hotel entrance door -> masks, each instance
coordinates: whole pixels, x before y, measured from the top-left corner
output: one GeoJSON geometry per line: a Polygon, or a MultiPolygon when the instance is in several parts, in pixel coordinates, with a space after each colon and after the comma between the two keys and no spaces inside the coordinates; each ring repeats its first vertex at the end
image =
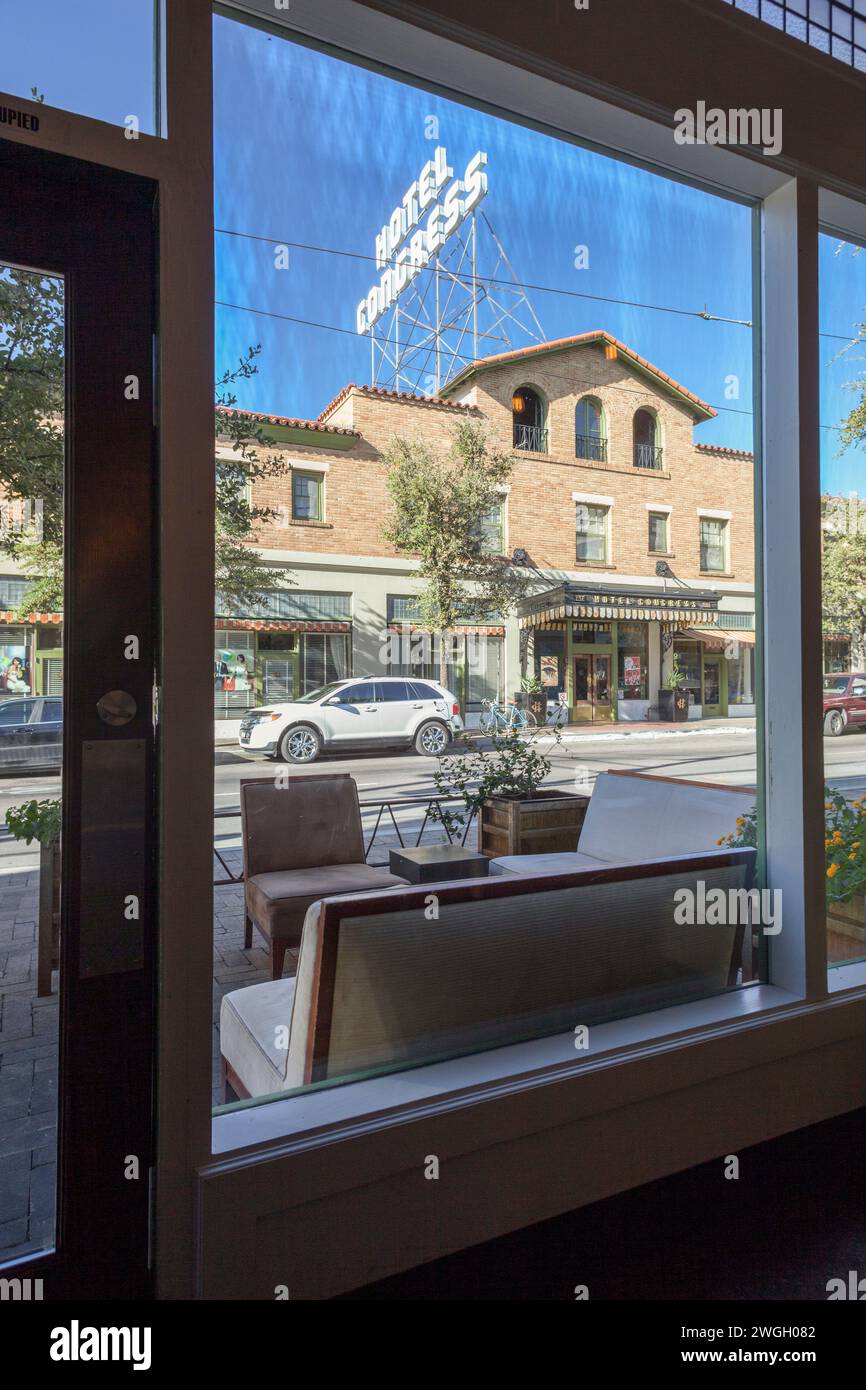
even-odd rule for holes
{"type": "Polygon", "coordinates": [[[573,718],[575,722],[590,722],[611,719],[611,655],[586,654],[574,657],[574,691],[573,718]]]}

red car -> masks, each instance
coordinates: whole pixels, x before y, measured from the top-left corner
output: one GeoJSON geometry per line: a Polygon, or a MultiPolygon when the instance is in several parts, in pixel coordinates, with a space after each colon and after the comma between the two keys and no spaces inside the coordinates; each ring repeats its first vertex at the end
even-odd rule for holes
{"type": "Polygon", "coordinates": [[[866,727],[866,673],[860,672],[826,674],[823,679],[823,722],[825,735],[837,736],[843,733],[847,727],[866,727]]]}

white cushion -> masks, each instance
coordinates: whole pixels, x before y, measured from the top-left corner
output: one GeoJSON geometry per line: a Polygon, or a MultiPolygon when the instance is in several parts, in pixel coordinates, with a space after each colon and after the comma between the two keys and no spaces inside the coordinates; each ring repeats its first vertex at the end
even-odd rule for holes
{"type": "Polygon", "coordinates": [[[755,803],[755,793],[738,788],[709,787],[694,783],[647,777],[632,777],[603,773],[598,776],[589,804],[577,848],[583,854],[611,863],[640,862],[715,849],[719,838],[735,831],[737,816],[744,816],[755,803]]]}
{"type": "Polygon", "coordinates": [[[284,1089],[288,1049],[277,1044],[286,1037],[277,1030],[289,1028],[295,992],[295,977],[287,977],[233,991],[222,998],[220,1013],[220,1047],[222,1054],[251,1096],[266,1095],[284,1089]]]}
{"type": "Polygon", "coordinates": [[[542,854],[505,856],[492,860],[489,869],[490,877],[506,874],[558,874],[596,867],[607,868],[610,862],[575,851],[542,854]]]}

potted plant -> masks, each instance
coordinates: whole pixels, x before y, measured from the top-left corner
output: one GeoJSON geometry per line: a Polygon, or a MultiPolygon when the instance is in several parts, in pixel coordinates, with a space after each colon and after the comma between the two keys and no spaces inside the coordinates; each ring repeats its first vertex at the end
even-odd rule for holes
{"type": "Polygon", "coordinates": [[[453,812],[435,802],[430,816],[444,825],[449,835],[460,834],[475,815],[478,819],[478,850],[491,858],[519,854],[575,851],[590,797],[541,786],[551,767],[550,760],[535,748],[535,735],[526,736],[516,729],[493,733],[489,750],[466,743],[467,753],[442,758],[433,779],[442,798],[460,798],[465,809],[453,812]]]}
{"type": "MultiPolygon", "coordinates": [[[[826,926],[828,937],[828,959],[830,963],[861,955],[866,947],[866,809],[866,798],[849,801],[838,791],[825,786],[825,826],[826,926]]],[[[757,845],[757,815],[754,806],[747,816],[738,818],[735,832],[719,841],[720,845],[736,847],[757,845]]]]}
{"type": "Polygon", "coordinates": [[[60,900],[60,852],[61,800],[38,800],[34,799],[7,810],[6,824],[14,838],[29,845],[35,840],[40,844],[40,875],[39,882],[37,992],[40,997],[52,993],[51,971],[59,965],[60,900]]]}
{"type": "Polygon", "coordinates": [[[526,695],[529,709],[539,725],[545,724],[547,715],[547,699],[545,690],[538,676],[523,677],[521,683],[522,689],[521,693],[526,695]]]}
{"type": "Polygon", "coordinates": [[[679,667],[678,655],[674,654],[672,668],[664,683],[664,688],[658,691],[659,720],[670,722],[682,722],[688,719],[688,695],[683,688],[684,684],[684,677],[679,667]]]}

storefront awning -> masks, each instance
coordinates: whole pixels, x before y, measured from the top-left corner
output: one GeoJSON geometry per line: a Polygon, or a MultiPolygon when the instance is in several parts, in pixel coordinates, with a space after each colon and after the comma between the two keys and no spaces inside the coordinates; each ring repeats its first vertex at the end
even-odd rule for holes
{"type": "Polygon", "coordinates": [[[753,646],[756,642],[756,635],[754,631],[748,630],[725,629],[721,627],[685,628],[677,635],[681,637],[701,641],[710,649],[724,649],[734,643],[738,643],[753,646]]]}
{"type": "Polygon", "coordinates": [[[352,627],[350,622],[331,621],[277,620],[224,618],[216,617],[215,622],[215,629],[223,631],[289,632],[336,633],[349,633],[352,627]]]}
{"type": "Polygon", "coordinates": [[[544,593],[521,601],[518,611],[520,627],[527,628],[570,619],[591,619],[657,621],[679,624],[685,622],[713,624],[718,611],[719,596],[715,592],[687,589],[672,593],[650,588],[631,588],[603,585],[582,586],[566,583],[544,593]]]}

